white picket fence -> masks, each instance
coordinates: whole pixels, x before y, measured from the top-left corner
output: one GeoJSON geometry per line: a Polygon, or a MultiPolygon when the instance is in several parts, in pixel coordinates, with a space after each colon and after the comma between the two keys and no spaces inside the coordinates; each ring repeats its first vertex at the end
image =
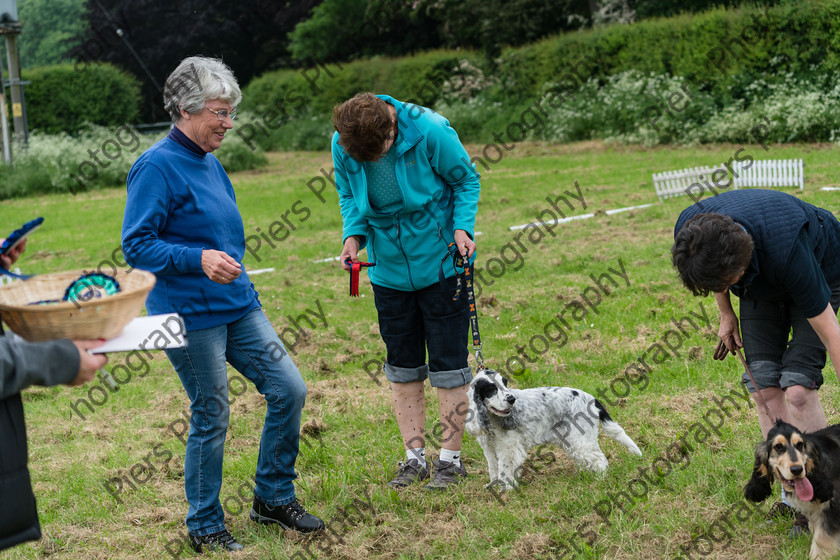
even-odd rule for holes
{"type": "Polygon", "coordinates": [[[783,160],[756,160],[750,166],[748,162],[733,162],[733,172],[737,174],[734,181],[735,188],[750,187],[797,187],[802,191],[804,187],[804,165],[802,159],[787,159],[783,160]]]}
{"type": "Polygon", "coordinates": [[[750,162],[734,162],[730,163],[732,173],[722,164],[715,167],[698,167],[652,174],[656,193],[660,201],[672,197],[688,194],[698,198],[708,191],[713,194],[733,188],[766,187],[798,187],[801,191],[804,186],[804,165],[801,159],[788,159],[784,160],[757,160],[750,162]]]}
{"type": "Polygon", "coordinates": [[[656,193],[660,200],[678,196],[688,194],[690,190],[700,195],[706,187],[702,184],[704,179],[708,180],[711,185],[711,175],[719,168],[716,167],[697,167],[679,170],[656,173],[652,175],[656,193]]]}

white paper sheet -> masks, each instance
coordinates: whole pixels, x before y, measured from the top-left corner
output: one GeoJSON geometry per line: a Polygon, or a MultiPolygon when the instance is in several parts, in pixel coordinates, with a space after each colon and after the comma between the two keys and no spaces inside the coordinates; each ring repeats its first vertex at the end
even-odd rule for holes
{"type": "Polygon", "coordinates": [[[108,340],[100,347],[88,351],[91,353],[123,352],[137,350],[160,350],[183,347],[187,347],[186,330],[182,318],[176,313],[138,317],[132,320],[118,336],[108,340]]]}

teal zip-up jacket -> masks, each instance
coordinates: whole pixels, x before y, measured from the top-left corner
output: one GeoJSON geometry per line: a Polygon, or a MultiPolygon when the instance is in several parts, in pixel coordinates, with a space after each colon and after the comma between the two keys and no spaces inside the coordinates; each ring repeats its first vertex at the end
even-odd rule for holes
{"type": "MultiPolygon", "coordinates": [[[[377,96],[394,106],[397,114],[399,134],[392,148],[397,150],[396,177],[403,200],[402,209],[390,214],[377,213],[370,204],[364,165],[353,158],[338,144],[339,134],[335,133],[332,140],[335,180],[343,222],[343,241],[354,235],[363,237],[361,248],[367,247],[368,259],[376,265],[367,269],[371,282],[377,285],[404,291],[416,291],[437,282],[442,259],[447,251],[448,244],[454,241],[454,230],[461,229],[473,237],[480,189],[479,176],[467,153],[447,119],[427,108],[396,100],[384,94],[377,96]]],[[[449,260],[443,267],[446,277],[454,275],[455,271],[449,260]]]]}

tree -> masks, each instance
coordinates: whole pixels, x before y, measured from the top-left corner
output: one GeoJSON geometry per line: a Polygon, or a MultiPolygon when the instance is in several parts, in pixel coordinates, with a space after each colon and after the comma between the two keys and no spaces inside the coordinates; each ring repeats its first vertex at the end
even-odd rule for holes
{"type": "Polygon", "coordinates": [[[592,12],[592,22],[593,26],[607,25],[617,23],[632,23],[636,18],[636,11],[630,4],[628,0],[602,0],[601,2],[597,2],[595,8],[592,12]]]}
{"type": "Polygon", "coordinates": [[[314,8],[309,18],[299,23],[289,35],[289,49],[295,60],[308,63],[319,62],[344,61],[364,56],[382,55],[387,56],[397,56],[438,47],[442,44],[437,29],[437,22],[426,14],[425,10],[417,9],[416,2],[409,0],[325,0],[314,8]]]}
{"type": "Polygon", "coordinates": [[[18,42],[19,53],[21,64],[24,68],[52,65],[73,60],[68,52],[79,43],[79,37],[84,28],[84,0],[19,0],[18,17],[23,26],[18,42]]]}
{"type": "Polygon", "coordinates": [[[589,22],[589,0],[324,0],[305,21],[298,24],[290,35],[290,50],[297,61],[345,60],[378,54],[389,56],[399,56],[421,50],[444,47],[479,49],[494,58],[505,45],[521,45],[564,30],[577,29],[589,22]]]}
{"type": "Polygon", "coordinates": [[[588,23],[590,7],[587,0],[421,0],[420,4],[439,21],[441,35],[447,47],[466,47],[480,49],[490,58],[496,57],[504,46],[516,46],[533,42],[549,35],[580,28],[588,23]]]}
{"type": "Polygon", "coordinates": [[[177,2],[166,0],[87,0],[85,18],[87,27],[81,37],[81,42],[72,52],[82,62],[88,64],[95,60],[111,62],[131,72],[142,80],[144,108],[142,116],[144,120],[164,120],[169,118],[162,107],[161,97],[164,80],[183,58],[194,55],[221,57],[232,68],[241,85],[245,85],[254,76],[265,71],[289,65],[292,61],[287,51],[287,34],[320,0],[275,1],[269,0],[240,0],[236,2],[225,0],[184,0],[177,2]]]}

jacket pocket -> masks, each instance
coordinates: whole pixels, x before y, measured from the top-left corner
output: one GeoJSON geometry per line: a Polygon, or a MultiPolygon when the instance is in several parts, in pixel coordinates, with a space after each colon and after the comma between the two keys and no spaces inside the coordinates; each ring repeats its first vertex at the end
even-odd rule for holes
{"type": "Polygon", "coordinates": [[[375,251],[374,247],[376,234],[375,233],[375,229],[371,227],[368,232],[368,240],[367,244],[368,260],[371,263],[376,263],[375,251]]]}

